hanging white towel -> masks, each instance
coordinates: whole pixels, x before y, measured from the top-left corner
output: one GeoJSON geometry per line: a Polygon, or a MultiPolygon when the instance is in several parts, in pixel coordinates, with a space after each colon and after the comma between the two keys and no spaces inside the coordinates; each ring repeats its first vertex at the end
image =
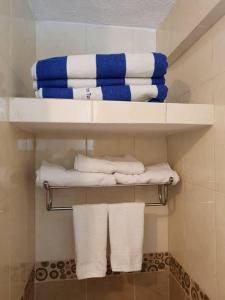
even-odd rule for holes
{"type": "Polygon", "coordinates": [[[73,170],[67,170],[61,166],[50,164],[46,162],[43,162],[40,168],[36,172],[36,184],[42,188],[44,181],[48,181],[50,185],[61,186],[110,186],[116,184],[115,178],[112,174],[96,173],[86,173],[80,172],[73,170]]]}
{"type": "Polygon", "coordinates": [[[73,221],[74,225],[75,247],[76,273],[78,279],[81,279],[97,277],[103,277],[106,275],[107,265],[106,253],[107,239],[107,204],[94,204],[92,205],[77,205],[73,206],[73,221]]]}
{"type": "Polygon", "coordinates": [[[125,174],[140,174],[144,172],[144,165],[133,157],[129,155],[122,157],[106,157],[102,159],[98,158],[94,158],[82,155],[83,154],[78,154],[75,158],[74,168],[79,171],[82,172],[100,172],[108,174],[111,174],[117,172],[125,174]]]}
{"type": "Polygon", "coordinates": [[[111,258],[112,271],[123,272],[140,271],[142,266],[142,255],[144,227],[144,211],[145,203],[124,203],[120,204],[109,204],[109,228],[110,236],[111,258]]]}
{"type": "Polygon", "coordinates": [[[128,175],[119,173],[115,173],[115,178],[117,183],[120,184],[130,185],[135,184],[165,184],[169,182],[170,178],[174,179],[173,180],[172,184],[175,185],[179,182],[180,178],[176,171],[170,168],[169,164],[167,163],[160,163],[162,164],[158,164],[147,167],[145,172],[141,174],[137,175],[128,175]]]}

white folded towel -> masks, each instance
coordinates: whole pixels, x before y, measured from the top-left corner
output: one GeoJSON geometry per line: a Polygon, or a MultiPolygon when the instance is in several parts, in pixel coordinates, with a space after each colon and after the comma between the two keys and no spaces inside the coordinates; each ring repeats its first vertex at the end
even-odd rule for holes
{"type": "Polygon", "coordinates": [[[124,203],[122,204],[112,204],[108,205],[109,215],[109,230],[110,236],[111,258],[111,265],[113,271],[123,272],[140,271],[142,267],[142,251],[143,245],[144,223],[144,211],[145,203],[124,203]]]}
{"type": "Polygon", "coordinates": [[[74,225],[75,247],[76,272],[78,279],[82,279],[96,277],[104,277],[106,273],[107,267],[106,251],[107,241],[107,204],[94,204],[92,205],[77,205],[73,206],[73,221],[74,225]]]}
{"type": "Polygon", "coordinates": [[[79,154],[75,157],[75,159],[74,168],[79,171],[82,172],[103,172],[101,173],[111,174],[116,172],[126,174],[140,174],[144,172],[144,165],[133,157],[129,155],[122,157],[104,157],[103,159],[97,158],[93,158],[79,154]]]}
{"type": "Polygon", "coordinates": [[[170,178],[174,179],[173,180],[172,184],[175,185],[179,182],[180,178],[176,171],[172,170],[169,165],[168,163],[160,163],[162,164],[158,164],[147,167],[145,172],[139,175],[127,175],[119,173],[115,173],[115,178],[117,183],[120,184],[130,185],[135,184],[165,184],[169,182],[170,178]]]}
{"type": "Polygon", "coordinates": [[[44,181],[48,181],[50,185],[61,186],[108,186],[115,185],[116,183],[114,175],[101,173],[86,173],[80,172],[73,170],[67,170],[61,166],[50,164],[44,161],[41,166],[36,172],[36,184],[42,188],[44,181]]]}

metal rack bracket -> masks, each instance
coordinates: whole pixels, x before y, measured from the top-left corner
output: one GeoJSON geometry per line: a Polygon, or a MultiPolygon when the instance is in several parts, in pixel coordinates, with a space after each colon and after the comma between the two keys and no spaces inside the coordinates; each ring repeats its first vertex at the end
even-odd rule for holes
{"type": "MultiPolygon", "coordinates": [[[[49,211],[63,211],[72,210],[72,207],[57,206],[53,206],[53,201],[54,199],[53,194],[54,190],[68,189],[81,188],[106,188],[109,186],[72,186],[74,187],[66,186],[52,186],[47,182],[49,181],[45,181],[44,184],[43,183],[46,193],[46,209],[49,211]]],[[[145,203],[145,206],[164,206],[167,204],[168,196],[168,186],[172,184],[174,178],[170,178],[169,182],[165,184],[162,184],[158,185],[158,192],[159,202],[149,202],[145,203]]],[[[153,186],[150,184],[145,184],[125,185],[117,184],[109,187],[125,187],[144,186],[153,186]]]]}

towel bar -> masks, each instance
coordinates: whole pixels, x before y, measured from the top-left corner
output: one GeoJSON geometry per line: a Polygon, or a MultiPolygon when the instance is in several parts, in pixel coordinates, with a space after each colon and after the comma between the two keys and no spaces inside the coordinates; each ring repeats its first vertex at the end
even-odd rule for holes
{"type": "MultiPolygon", "coordinates": [[[[50,211],[72,210],[72,207],[66,207],[60,206],[62,207],[57,207],[53,206],[53,191],[55,190],[64,189],[85,188],[106,188],[110,186],[78,186],[74,187],[64,186],[52,186],[47,182],[49,181],[45,181],[43,184],[46,192],[46,208],[49,212],[50,211]]],[[[158,185],[158,192],[159,202],[148,202],[144,205],[149,206],[164,206],[167,204],[168,192],[168,186],[172,184],[174,178],[170,178],[168,183],[158,185]]],[[[116,184],[118,185],[113,185],[109,187],[123,187],[142,186],[153,186],[150,184],[144,184],[126,185],[116,184]]]]}

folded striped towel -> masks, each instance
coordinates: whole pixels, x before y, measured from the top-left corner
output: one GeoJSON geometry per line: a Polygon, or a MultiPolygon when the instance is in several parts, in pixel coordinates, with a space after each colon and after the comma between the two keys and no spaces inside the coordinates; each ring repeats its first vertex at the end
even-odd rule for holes
{"type": "Polygon", "coordinates": [[[66,79],[44,80],[37,80],[33,81],[33,87],[36,91],[37,90],[41,88],[88,88],[103,86],[125,85],[160,85],[165,84],[165,79],[166,78],[163,77],[159,78],[119,78],[87,79],[66,79]]]}
{"type": "Polygon", "coordinates": [[[145,101],[158,102],[162,102],[166,99],[168,88],[164,85],[132,85],[128,86],[105,86],[94,88],[79,88],[75,89],[69,88],[42,88],[36,91],[36,98],[60,98],[64,99],[87,100],[104,100],[127,101],[145,101]]]}
{"type": "Polygon", "coordinates": [[[94,78],[131,78],[156,78],[164,76],[167,70],[168,65],[166,56],[160,53],[142,53],[138,54],[126,53],[122,53],[118,54],[103,54],[81,55],[75,55],[51,58],[39,61],[32,66],[32,75],[34,79],[42,80],[51,79],[94,78]]]}

